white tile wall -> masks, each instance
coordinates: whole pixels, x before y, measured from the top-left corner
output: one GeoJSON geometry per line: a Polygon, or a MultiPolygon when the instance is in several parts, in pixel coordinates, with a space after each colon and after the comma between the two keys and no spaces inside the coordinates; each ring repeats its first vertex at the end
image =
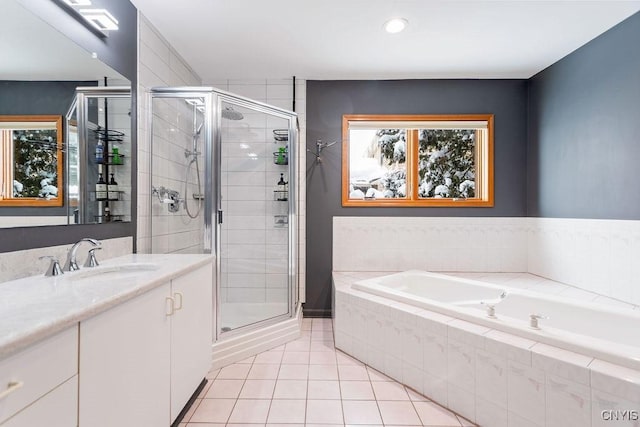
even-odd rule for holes
{"type": "Polygon", "coordinates": [[[369,277],[365,274],[334,272],[333,277],[335,298],[334,325],[336,347],[350,354],[370,366],[385,373],[479,425],[503,427],[544,426],[640,426],[640,421],[635,420],[620,422],[604,421],[602,413],[606,411],[637,411],[640,400],[640,372],[519,337],[381,298],[352,289],[350,283],[369,277]],[[361,351],[359,347],[369,348],[373,351],[361,351]],[[422,380],[422,384],[416,384],[416,378],[422,380]]]}
{"type": "Polygon", "coordinates": [[[482,272],[527,272],[573,286],[566,289],[567,294],[578,294],[579,288],[628,303],[640,305],[640,263],[635,262],[640,256],[640,221],[539,218],[504,218],[364,217],[334,217],[333,244],[333,271],[398,271],[412,269],[421,269],[433,271],[482,272]]]}

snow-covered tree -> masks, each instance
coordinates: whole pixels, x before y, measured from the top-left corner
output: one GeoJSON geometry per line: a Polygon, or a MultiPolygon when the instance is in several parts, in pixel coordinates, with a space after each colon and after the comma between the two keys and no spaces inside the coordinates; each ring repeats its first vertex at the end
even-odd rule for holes
{"type": "Polygon", "coordinates": [[[51,197],[57,195],[57,142],[55,130],[14,130],[13,134],[14,152],[14,197],[51,197]]]}
{"type": "Polygon", "coordinates": [[[476,131],[472,129],[420,129],[419,134],[419,197],[425,197],[470,198],[475,196],[475,155],[476,131]]]}
{"type": "Polygon", "coordinates": [[[378,144],[381,150],[382,155],[387,161],[389,165],[396,163],[406,163],[406,129],[379,129],[376,134],[378,144]]]}

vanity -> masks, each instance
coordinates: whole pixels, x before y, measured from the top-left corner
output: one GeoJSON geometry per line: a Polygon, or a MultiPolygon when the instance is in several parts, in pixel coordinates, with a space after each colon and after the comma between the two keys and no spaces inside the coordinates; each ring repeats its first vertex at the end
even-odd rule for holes
{"type": "Polygon", "coordinates": [[[177,419],[192,396],[202,385],[211,365],[213,256],[207,255],[171,255],[134,254],[108,260],[98,266],[51,277],[40,276],[0,283],[0,427],[31,427],[41,425],[56,427],[169,426],[177,419]]]}

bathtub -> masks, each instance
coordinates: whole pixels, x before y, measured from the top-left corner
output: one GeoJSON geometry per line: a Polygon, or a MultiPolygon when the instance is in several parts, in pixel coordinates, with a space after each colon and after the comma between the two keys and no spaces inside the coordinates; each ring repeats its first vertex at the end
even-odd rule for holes
{"type": "Polygon", "coordinates": [[[640,371],[640,314],[632,310],[619,309],[588,302],[577,303],[567,298],[545,296],[532,292],[456,277],[416,270],[404,272],[358,281],[351,285],[354,289],[494,329],[640,371]],[[530,326],[531,314],[545,316],[539,320],[539,330],[530,326]],[[490,305],[495,308],[495,317],[490,317],[487,310],[490,305]]]}

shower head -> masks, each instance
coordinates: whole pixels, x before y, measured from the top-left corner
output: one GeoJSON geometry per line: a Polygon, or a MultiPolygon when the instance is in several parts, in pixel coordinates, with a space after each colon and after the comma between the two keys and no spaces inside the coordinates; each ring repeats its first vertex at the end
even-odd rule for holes
{"type": "Polygon", "coordinates": [[[225,107],[222,112],[221,114],[222,118],[228,119],[231,120],[242,120],[244,117],[242,113],[236,111],[231,107],[225,107]]]}

